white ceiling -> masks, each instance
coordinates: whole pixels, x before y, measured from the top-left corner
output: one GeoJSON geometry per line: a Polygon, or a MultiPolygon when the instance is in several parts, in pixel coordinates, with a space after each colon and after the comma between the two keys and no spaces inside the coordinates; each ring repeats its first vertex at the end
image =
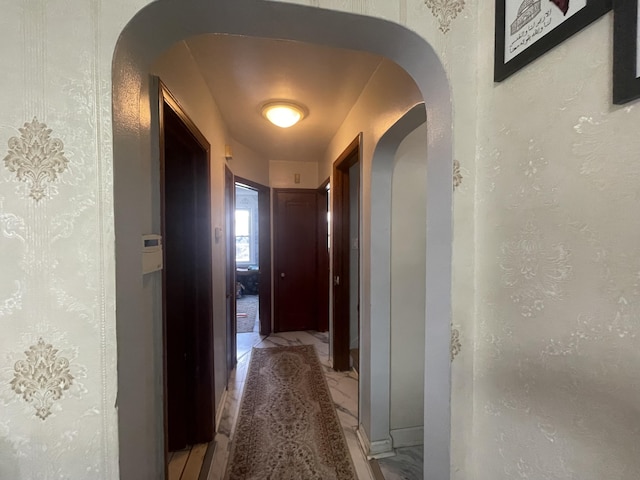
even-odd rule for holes
{"type": "Polygon", "coordinates": [[[316,161],[320,159],[330,141],[357,100],[365,86],[383,59],[371,54],[288,41],[214,34],[195,37],[185,42],[208,86],[232,137],[270,160],[305,161],[316,161]],[[282,129],[267,122],[261,115],[261,106],[271,99],[288,100],[304,105],[310,113],[302,122],[288,129],[282,129]]]}

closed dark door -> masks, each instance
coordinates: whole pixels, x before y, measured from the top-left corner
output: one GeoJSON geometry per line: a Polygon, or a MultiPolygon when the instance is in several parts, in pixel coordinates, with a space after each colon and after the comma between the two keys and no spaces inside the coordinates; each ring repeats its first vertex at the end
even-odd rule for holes
{"type": "Polygon", "coordinates": [[[275,299],[275,331],[316,330],[318,323],[318,243],[319,239],[318,222],[318,194],[317,190],[275,189],[274,221],[274,265],[275,299]]]}
{"type": "Polygon", "coordinates": [[[166,363],[166,399],[168,447],[170,451],[181,449],[188,445],[213,441],[214,431],[213,330],[210,195],[208,152],[196,139],[172,108],[165,104],[163,111],[164,148],[163,161],[163,229],[165,256],[163,297],[164,307],[166,363]]]}

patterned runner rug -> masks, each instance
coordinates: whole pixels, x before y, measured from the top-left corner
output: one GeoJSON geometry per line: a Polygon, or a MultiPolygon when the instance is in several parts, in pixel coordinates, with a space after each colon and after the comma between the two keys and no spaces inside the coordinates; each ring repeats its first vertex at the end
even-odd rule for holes
{"type": "Polygon", "coordinates": [[[345,440],[320,363],[312,345],[253,349],[240,409],[226,476],[226,480],[356,480],[356,476],[345,440]]]}

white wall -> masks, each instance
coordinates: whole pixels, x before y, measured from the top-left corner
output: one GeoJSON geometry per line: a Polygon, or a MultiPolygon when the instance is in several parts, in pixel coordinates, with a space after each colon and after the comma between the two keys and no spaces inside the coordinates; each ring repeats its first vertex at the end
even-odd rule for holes
{"type": "Polygon", "coordinates": [[[314,189],[319,187],[321,182],[318,179],[318,166],[317,162],[299,162],[270,160],[269,165],[269,183],[272,188],[301,188],[314,189]],[[299,183],[295,183],[296,174],[298,174],[300,179],[299,183]]]}
{"type": "Polygon", "coordinates": [[[232,138],[230,142],[232,149],[233,159],[227,163],[229,167],[235,175],[258,183],[262,185],[269,186],[269,161],[250,148],[232,138]]]}
{"type": "Polygon", "coordinates": [[[422,444],[424,371],[425,327],[424,321],[426,280],[425,263],[426,231],[426,164],[424,160],[426,151],[426,124],[415,129],[399,146],[394,159],[391,214],[391,370],[390,425],[395,447],[408,443],[422,444]]]}

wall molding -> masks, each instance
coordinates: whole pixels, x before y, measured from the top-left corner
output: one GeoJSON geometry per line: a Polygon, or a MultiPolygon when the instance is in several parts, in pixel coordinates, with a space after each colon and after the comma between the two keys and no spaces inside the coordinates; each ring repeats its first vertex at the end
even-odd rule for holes
{"type": "Polygon", "coordinates": [[[357,438],[362,449],[369,460],[373,458],[377,459],[394,456],[393,445],[392,439],[390,437],[386,439],[371,442],[368,437],[361,424],[356,431],[357,438]]]}
{"type": "Polygon", "coordinates": [[[423,445],[424,441],[424,426],[418,426],[416,427],[412,427],[396,429],[392,429],[390,433],[393,443],[393,448],[407,447],[423,445]]]}

